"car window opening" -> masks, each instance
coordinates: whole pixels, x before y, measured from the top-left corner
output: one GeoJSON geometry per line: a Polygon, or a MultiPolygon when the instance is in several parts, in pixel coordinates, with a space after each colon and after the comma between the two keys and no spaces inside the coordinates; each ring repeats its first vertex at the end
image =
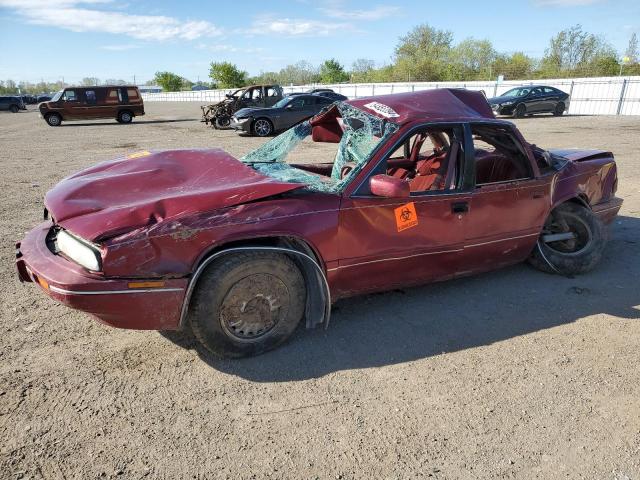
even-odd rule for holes
{"type": "Polygon", "coordinates": [[[474,125],[472,128],[476,166],[476,186],[526,179],[532,177],[529,160],[520,144],[506,128],[487,125],[474,125]]]}
{"type": "Polygon", "coordinates": [[[460,171],[461,155],[462,151],[452,128],[444,128],[440,129],[431,127],[419,131],[406,138],[402,144],[387,158],[386,175],[405,180],[409,183],[411,194],[417,194],[432,191],[455,190],[458,185],[458,175],[460,171]]]}
{"type": "Polygon", "coordinates": [[[333,193],[342,191],[364,166],[378,146],[383,144],[386,139],[399,129],[396,125],[344,103],[336,103],[311,119],[303,122],[271,140],[243,157],[242,161],[263,174],[283,181],[306,184],[310,190],[333,193]],[[324,163],[287,163],[295,149],[308,137],[314,142],[336,143],[337,147],[334,158],[324,163]]]}

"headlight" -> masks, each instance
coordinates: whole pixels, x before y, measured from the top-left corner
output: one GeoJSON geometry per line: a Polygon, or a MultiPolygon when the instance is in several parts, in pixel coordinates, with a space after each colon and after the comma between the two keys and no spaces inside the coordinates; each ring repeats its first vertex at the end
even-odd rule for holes
{"type": "Polygon", "coordinates": [[[68,257],[80,265],[92,271],[100,271],[100,256],[98,251],[93,247],[63,230],[60,230],[57,235],[57,243],[58,249],[68,257]]]}

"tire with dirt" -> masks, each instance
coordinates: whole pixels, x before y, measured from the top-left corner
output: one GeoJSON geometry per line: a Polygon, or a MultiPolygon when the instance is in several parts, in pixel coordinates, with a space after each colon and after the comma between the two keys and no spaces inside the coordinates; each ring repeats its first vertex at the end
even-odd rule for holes
{"type": "Polygon", "coordinates": [[[230,116],[225,114],[221,114],[221,115],[216,116],[214,122],[214,127],[217,129],[225,129],[229,127],[231,120],[230,116]]]}
{"type": "Polygon", "coordinates": [[[565,108],[566,108],[564,103],[563,102],[559,102],[556,106],[553,113],[554,116],[561,116],[564,114],[565,108]]]}
{"type": "Polygon", "coordinates": [[[516,108],[513,113],[513,117],[516,118],[521,118],[525,116],[526,112],[526,107],[525,105],[521,103],[516,108]]]}
{"type": "Polygon", "coordinates": [[[292,335],[304,314],[306,302],[306,289],[304,277],[294,261],[284,254],[272,252],[247,252],[236,254],[228,254],[214,261],[202,274],[194,290],[189,307],[189,320],[195,337],[211,352],[221,357],[236,358],[257,355],[277,347],[292,335]]]}
{"type": "Polygon", "coordinates": [[[62,121],[62,119],[60,115],[56,113],[51,113],[46,116],[45,119],[49,126],[56,127],[60,125],[62,121]]]}
{"type": "Polygon", "coordinates": [[[557,273],[568,276],[585,273],[594,269],[601,260],[607,240],[607,229],[591,210],[584,206],[573,202],[567,202],[556,207],[551,213],[544,226],[537,245],[529,259],[529,263],[539,270],[549,273],[557,273]]]}

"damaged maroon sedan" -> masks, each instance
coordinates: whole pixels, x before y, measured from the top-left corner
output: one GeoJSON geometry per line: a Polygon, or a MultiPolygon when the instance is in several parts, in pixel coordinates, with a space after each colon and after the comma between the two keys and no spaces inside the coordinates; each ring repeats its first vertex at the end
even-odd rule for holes
{"type": "Polygon", "coordinates": [[[45,196],[45,221],[18,243],[16,264],[21,281],[38,283],[52,298],[91,314],[104,323],[121,328],[175,330],[189,325],[200,342],[217,355],[236,357],[259,354],[285,341],[303,318],[308,328],[328,324],[332,303],[338,298],[470,275],[525,261],[546,272],[574,275],[592,270],[601,258],[606,243],[606,225],[614,219],[623,201],[615,197],[617,182],[616,164],[610,151],[544,150],[526,142],[512,123],[496,120],[483,95],[465,90],[441,89],[338,102],[238,160],[220,149],[144,152],[105,162],[64,179],[45,196]],[[335,144],[326,162],[291,162],[293,152],[313,148],[329,152],[331,145],[313,145],[313,141],[335,144]]]}

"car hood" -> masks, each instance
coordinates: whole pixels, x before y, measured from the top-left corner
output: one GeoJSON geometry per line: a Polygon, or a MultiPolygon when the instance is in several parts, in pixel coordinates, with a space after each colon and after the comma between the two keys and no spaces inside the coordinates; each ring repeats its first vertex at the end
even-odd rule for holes
{"type": "Polygon", "coordinates": [[[64,228],[89,241],[98,241],[146,226],[150,226],[176,216],[234,206],[300,188],[305,185],[285,182],[263,175],[220,149],[201,150],[178,150],[159,152],[141,152],[111,161],[104,162],[66,178],[45,195],[45,205],[55,222],[64,228]]]}
{"type": "Polygon", "coordinates": [[[243,108],[234,113],[235,118],[244,118],[252,116],[258,113],[267,113],[269,114],[284,111],[280,108],[266,107],[252,107],[248,108],[243,108]]]}
{"type": "Polygon", "coordinates": [[[487,100],[489,104],[498,104],[503,103],[508,101],[512,102],[516,101],[519,97],[499,96],[498,97],[494,97],[487,100]]]}

